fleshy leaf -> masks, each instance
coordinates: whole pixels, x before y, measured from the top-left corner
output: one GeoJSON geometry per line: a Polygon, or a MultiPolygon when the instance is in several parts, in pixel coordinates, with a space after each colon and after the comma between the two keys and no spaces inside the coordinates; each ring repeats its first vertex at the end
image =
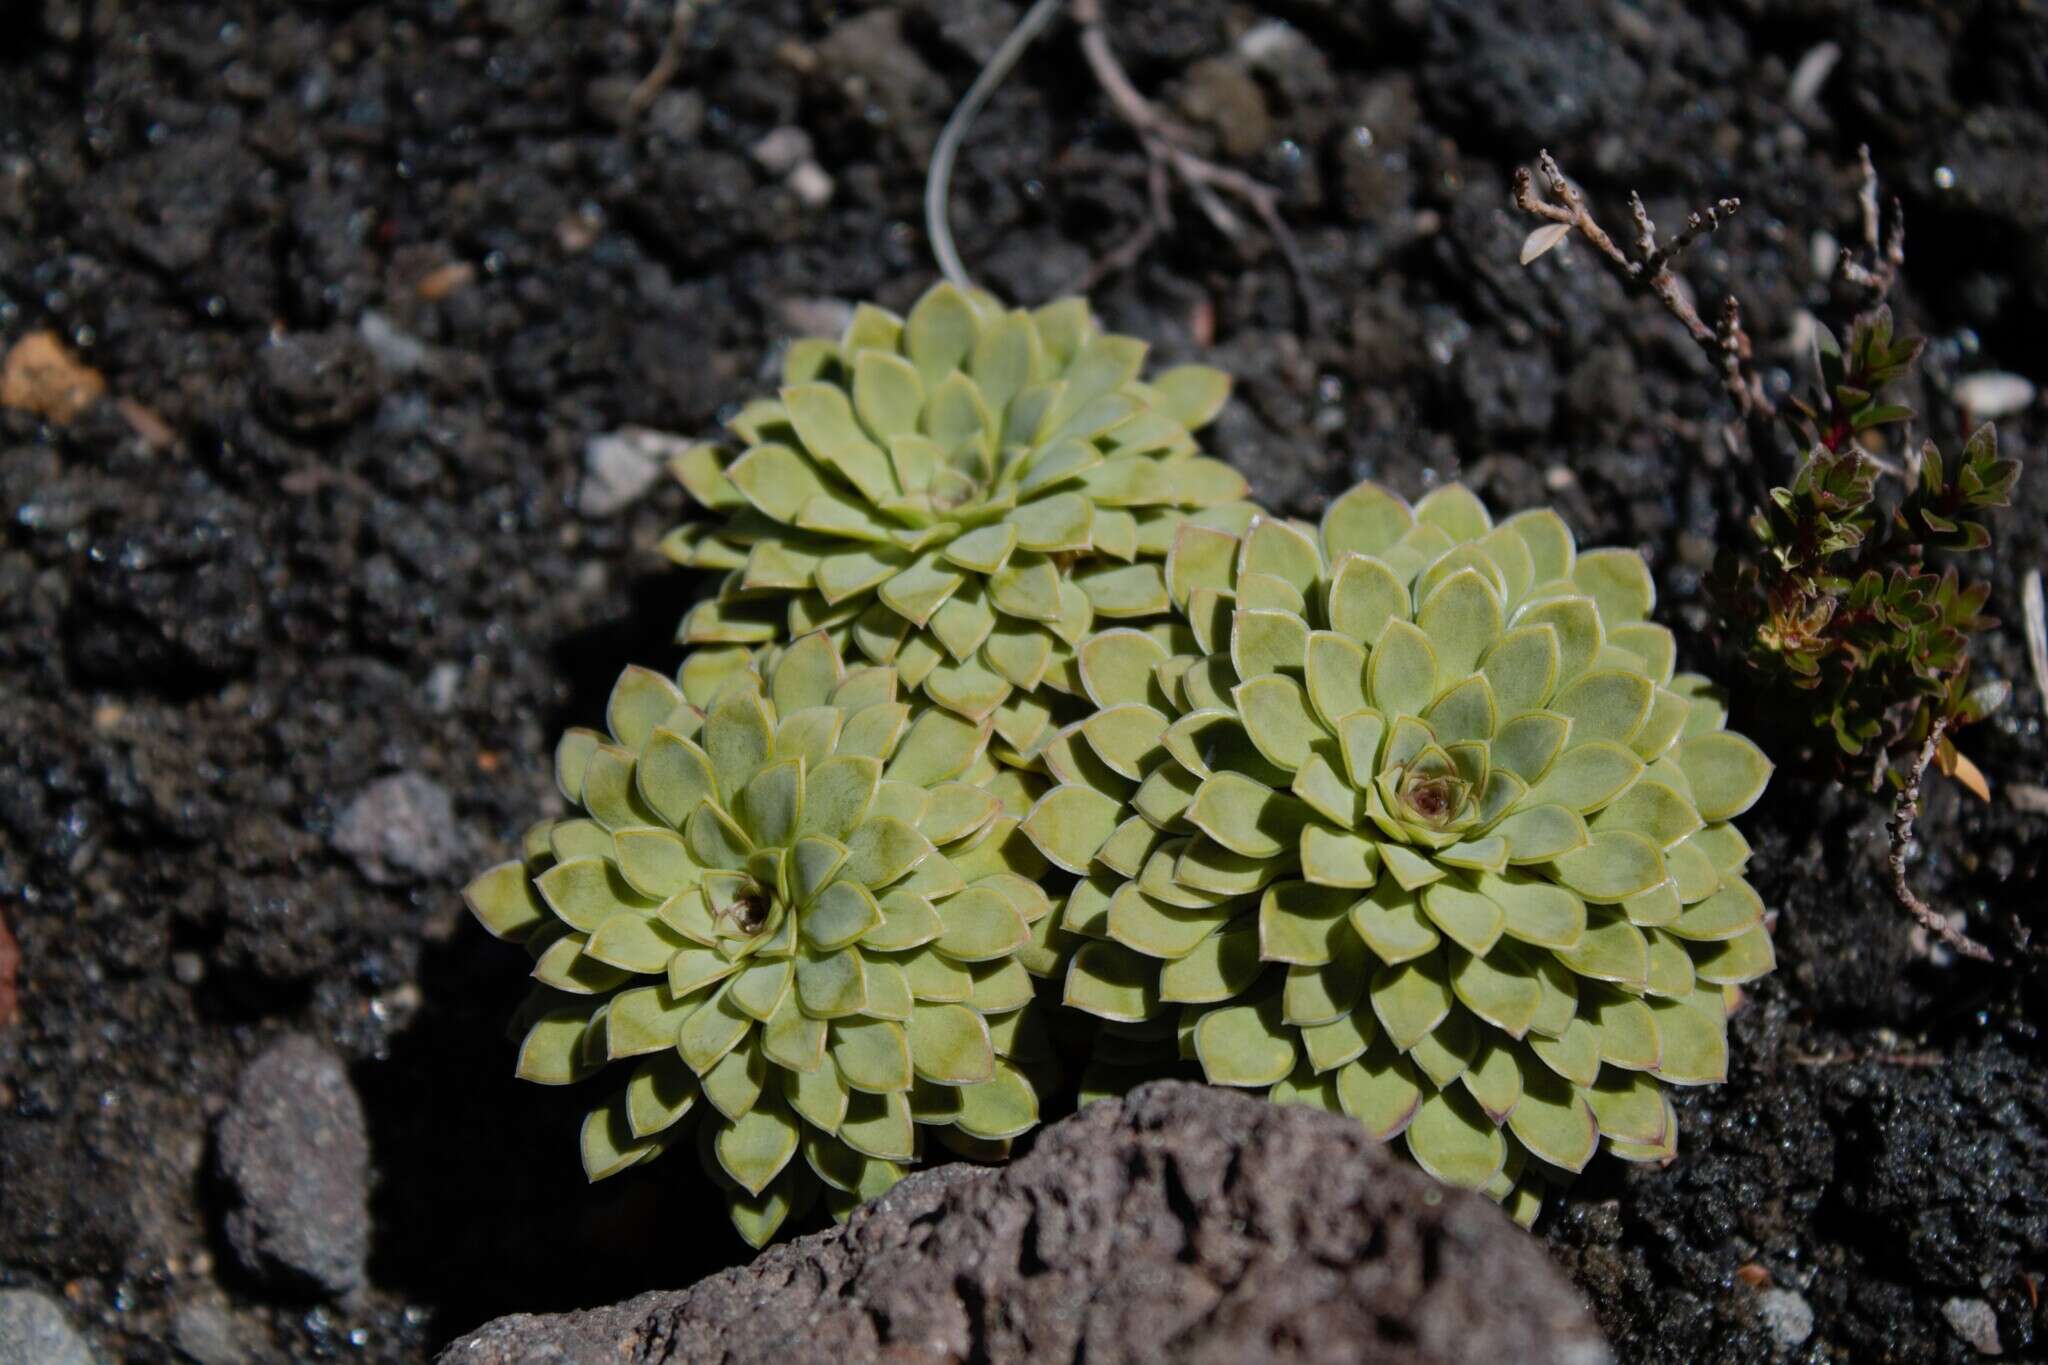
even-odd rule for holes
{"type": "Polygon", "coordinates": [[[1723,730],[1692,737],[1682,742],[1676,751],[1678,764],[1692,788],[1692,796],[1700,817],[1709,822],[1726,821],[1747,810],[1761,794],[1772,773],[1774,767],[1753,742],[1737,733],[1723,730]]]}
{"type": "Polygon", "coordinates": [[[1194,1038],[1196,1052],[1206,1077],[1212,1084],[1259,1087],[1274,1084],[1293,1071],[1298,1054],[1290,1031],[1282,1019],[1277,998],[1270,997],[1256,1005],[1236,1005],[1209,1011],[1196,1026],[1194,1038]]]}
{"type": "Polygon", "coordinates": [[[1468,1189],[1482,1189],[1497,1175],[1507,1159],[1507,1141],[1470,1096],[1461,1089],[1438,1092],[1424,1099],[1404,1134],[1405,1143],[1419,1165],[1442,1182],[1468,1189]]]}
{"type": "Polygon", "coordinates": [[[1386,716],[1420,715],[1436,693],[1437,659],[1429,638],[1417,626],[1404,620],[1388,623],[1371,652],[1368,667],[1369,685],[1375,709],[1386,716]]]}

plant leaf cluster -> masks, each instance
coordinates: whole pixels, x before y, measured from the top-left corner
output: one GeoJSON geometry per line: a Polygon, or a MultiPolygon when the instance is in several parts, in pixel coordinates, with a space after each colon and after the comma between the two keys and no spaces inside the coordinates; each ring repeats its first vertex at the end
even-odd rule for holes
{"type": "Polygon", "coordinates": [[[927,1133],[969,1155],[998,1154],[1039,1115],[1034,1071],[1047,1053],[1019,950],[1055,908],[1040,885],[1046,865],[1016,828],[1041,782],[986,757],[992,725],[906,701],[894,669],[844,666],[831,637],[817,633],[735,668],[685,667],[677,680],[634,667],[621,676],[608,707],[609,734],[571,729],[556,750],[556,778],[576,813],[529,830],[521,857],[484,871],[465,891],[473,912],[490,932],[527,948],[536,986],[515,1020],[521,1078],[554,1085],[615,1071],[624,1082],[583,1121],[583,1165],[593,1181],[652,1159],[694,1128],[704,1170],[725,1189],[733,1223],[756,1246],[821,1194],[838,1212],[889,1187],[919,1155],[927,1133]]]}
{"type": "Polygon", "coordinates": [[[1352,1115],[1447,1182],[1489,1192],[1525,1222],[1536,1215],[1544,1182],[1569,1177],[1603,1147],[1628,1160],[1660,1161],[1676,1152],[1676,1118],[1665,1088],[1724,1079],[1728,993],[1775,963],[1761,900],[1741,875],[1749,847],[1729,821],[1758,798],[1772,767],[1754,743],[1726,729],[1724,702],[1703,676],[1675,672],[1676,641],[1648,618],[1655,590],[1641,555],[1625,550],[1578,551],[1562,520],[1543,509],[1498,524],[1463,486],[1442,487],[1415,507],[1369,483],[1336,500],[1318,529],[1261,516],[1241,535],[1189,525],[1168,555],[1167,583],[1196,647],[1173,654],[1158,637],[1111,628],[1081,646],[1080,677],[1097,710],[1045,746],[1045,766],[1059,784],[1034,805],[1022,828],[1049,860],[1080,877],[1063,906],[1065,1005],[1103,1020],[1087,1094],[1179,1060],[1210,1080],[1352,1115]]]}
{"type": "Polygon", "coordinates": [[[1842,761],[1873,753],[1897,774],[1896,756],[1916,751],[1939,722],[1945,729],[1937,752],[1945,771],[1954,771],[1959,757],[1946,731],[1981,718],[2004,700],[2005,686],[1971,687],[1969,639],[1997,624],[1982,613],[1990,585],[1962,582],[1955,568],[1930,565],[1928,552],[1967,552],[1990,546],[1983,514],[2009,503],[2019,464],[1998,457],[1994,429],[1981,426],[1952,461],[1928,441],[1918,449],[1918,475],[1889,509],[1879,501],[1878,466],[1862,446],[1864,434],[1911,421],[1912,409],[1885,399],[1883,390],[1913,370],[1925,340],[1895,335],[1888,307],[1856,319],[1844,347],[1823,327],[1816,332],[1819,393],[1794,405],[1792,420],[1809,453],[1790,486],[1776,488],[1751,524],[1759,555],[1724,550],[1710,586],[1722,609],[1732,651],[1809,727],[1826,731],[1842,761]]]}
{"type": "Polygon", "coordinates": [[[1099,330],[1084,300],[1072,297],[1036,310],[1005,310],[990,296],[937,285],[901,318],[868,304],[857,308],[841,340],[802,339],[788,350],[778,394],[749,403],[727,424],[736,443],[698,445],[676,458],[674,472],[694,501],[715,515],[674,530],[663,546],[677,563],[724,572],[719,588],[684,618],[679,639],[692,646],[750,646],[827,630],[846,653],[893,666],[906,686],[973,722],[993,717],[998,757],[1025,763],[1053,729],[1079,711],[1073,652],[1099,622],[1159,618],[1169,610],[1161,560],[1187,517],[1241,528],[1252,514],[1241,474],[1199,450],[1191,433],[1212,419],[1230,391],[1226,374],[1190,364],[1144,379],[1145,342],[1099,330]]]}
{"type": "MultiPolygon", "coordinates": [[[[531,955],[535,989],[515,1021],[520,1076],[561,1085],[606,1071],[624,1082],[584,1120],[582,1157],[593,1180],[648,1161],[691,1133],[741,1232],[757,1245],[819,1196],[838,1214],[891,1185],[933,1140],[971,1156],[1001,1157],[1056,1082],[1050,1024],[1091,1048],[1084,1098],[1174,1070],[1351,1115],[1445,1181],[1483,1190],[1532,1220],[1545,1181],[1567,1179],[1603,1148],[1631,1161],[1668,1159],[1679,1139],[1667,1087],[1722,1079],[1731,994],[1775,961],[1736,817],[1758,797],[1772,770],[1706,677],[1680,672],[1644,560],[1632,550],[1581,550],[1554,512],[1528,511],[1498,524],[1470,490],[1450,484],[1413,505],[1369,482],[1346,492],[1315,527],[1262,514],[1192,436],[1226,400],[1228,379],[1199,366],[1142,378],[1144,345],[1097,329],[1080,299],[1026,312],[940,285],[902,318],[863,305],[840,341],[795,344],[777,397],[748,404],[729,423],[739,447],[694,446],[674,470],[708,517],[670,533],[668,555],[725,577],[683,620],[687,658],[673,678],[632,667],[611,695],[606,731],[570,730],[556,751],[557,782],[573,813],[531,828],[520,857],[485,871],[466,891],[478,920],[531,955]]],[[[1924,508],[1964,538],[1967,508],[1933,495],[1924,508]]],[[[1860,485],[1820,471],[1810,496],[1853,500],[1860,485]]],[[[1975,462],[1955,482],[1982,490],[1996,473],[1975,462]]],[[[1842,516],[1862,545],[1884,532],[1842,516]]]]}

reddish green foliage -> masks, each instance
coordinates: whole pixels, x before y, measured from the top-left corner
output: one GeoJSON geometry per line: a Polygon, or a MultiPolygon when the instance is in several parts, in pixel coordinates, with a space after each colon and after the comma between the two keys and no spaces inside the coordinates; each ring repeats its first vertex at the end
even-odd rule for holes
{"type": "MultiPolygon", "coordinates": [[[[1958,461],[1946,461],[1930,441],[1920,448],[1917,480],[1888,510],[1878,502],[1878,467],[1858,439],[1865,431],[1910,420],[1912,409],[1883,400],[1883,388],[1912,370],[1924,340],[1895,336],[1888,307],[1856,320],[1846,350],[1819,329],[1820,393],[1794,405],[1793,423],[1809,453],[1790,486],[1772,489],[1769,504],[1751,520],[1759,554],[1724,550],[1711,585],[1723,612],[1728,646],[1809,725],[1829,731],[1844,762],[1874,748],[1889,759],[1919,748],[1938,719],[1951,731],[1992,711],[2005,698],[2005,685],[1970,687],[1970,638],[1997,623],[1981,614],[1990,585],[1960,582],[1955,569],[1929,566],[1928,552],[1982,550],[1991,540],[1978,514],[2008,504],[2018,462],[1997,458],[1995,434],[1987,424],[1969,438],[1958,461]]],[[[1939,750],[1943,768],[1952,772],[1956,754],[1945,733],[1939,750]]]]}

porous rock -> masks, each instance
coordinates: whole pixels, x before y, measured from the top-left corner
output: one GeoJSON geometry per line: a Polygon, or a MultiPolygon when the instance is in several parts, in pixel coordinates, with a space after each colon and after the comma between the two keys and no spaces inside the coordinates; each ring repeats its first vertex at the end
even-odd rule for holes
{"type": "Polygon", "coordinates": [[[1542,1249],[1483,1198],[1442,1189],[1343,1117],[1180,1082],[1154,1082],[1120,1100],[1102,1101],[1043,1131],[1029,1155],[998,1171],[948,1165],[914,1174],[839,1227],[794,1240],[683,1291],[658,1291],[589,1313],[501,1318],[448,1347],[439,1365],[641,1360],[836,1365],[870,1361],[1311,1362],[1441,1362],[1488,1360],[1594,1365],[1610,1357],[1583,1301],[1542,1249]]]}
{"type": "Polygon", "coordinates": [[[33,1289],[0,1289],[0,1362],[21,1362],[26,1365],[97,1365],[97,1358],[70,1322],[67,1314],[54,1298],[33,1289]]]}
{"type": "Polygon", "coordinates": [[[238,1203],[226,1219],[227,1238],[248,1272],[283,1289],[343,1295],[362,1282],[369,1241],[367,1133],[363,1109],[339,1056],[312,1038],[290,1034],[274,1044],[244,1069],[233,1104],[223,1115],[218,1134],[220,1171],[238,1203]]]}

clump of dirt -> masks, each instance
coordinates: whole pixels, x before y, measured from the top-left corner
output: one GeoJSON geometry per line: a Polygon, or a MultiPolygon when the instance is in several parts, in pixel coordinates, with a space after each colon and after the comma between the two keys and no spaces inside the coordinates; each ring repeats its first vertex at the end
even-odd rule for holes
{"type": "MultiPolygon", "coordinates": [[[[1018,6],[705,4],[666,86],[634,114],[631,95],[669,36],[671,6],[639,0],[491,0],[348,6],[41,0],[0,18],[0,344],[48,331],[108,388],[63,425],[0,409],[0,913],[19,945],[18,1022],[0,1028],[0,1282],[48,1289],[111,1357],[410,1360],[499,1312],[567,1308],[688,1281],[747,1254],[673,1161],[587,1189],[573,1152],[578,1097],[514,1083],[502,1023],[521,992],[517,959],[465,922],[456,889],[553,802],[545,754],[560,727],[592,720],[624,663],[673,664],[672,625],[694,589],[652,552],[685,503],[664,480],[636,490],[592,441],[634,427],[695,435],[769,376],[777,338],[833,323],[852,299],[906,305],[933,277],[918,211],[925,149],[1018,6]],[[374,1162],[367,1283],[327,1302],[248,1279],[225,1238],[212,1135],[245,1063],[287,1032],[320,1035],[350,1059],[374,1162]],[[378,811],[428,812],[433,830],[377,827],[378,811]]],[[[1778,470],[1727,457],[1712,377],[1671,321],[1565,251],[1522,269],[1509,175],[1547,144],[1610,213],[1637,187],[1660,222],[1732,192],[1746,207],[1686,263],[1703,299],[1738,289],[1776,385],[1790,382],[1798,314],[1835,308],[1816,234],[1854,231],[1855,146],[1868,140],[1911,225],[1900,317],[1933,339],[1918,405],[1937,440],[1959,439],[1953,381],[1987,367],[2048,377],[2039,319],[2047,302],[2048,16],[2023,6],[1292,0],[1259,8],[1193,0],[1106,8],[1134,80],[1280,194],[1313,287],[1307,302],[1255,229],[1240,252],[1193,208],[1093,293],[1110,324],[1241,376],[1213,442],[1275,507],[1306,516],[1362,475],[1412,493],[1461,477],[1502,508],[1554,504],[1588,540],[1641,545],[1657,571],[1662,616],[1707,660],[1700,576],[1778,470]]],[[[1960,1323],[2022,1357],[2048,1338],[2035,1290],[2048,1268],[2048,1124],[2038,932],[2048,818],[2007,794],[2048,783],[2048,752],[2016,625],[1985,641],[1982,671],[2019,685],[2007,711],[1960,741],[1995,784],[1989,806],[1939,786],[1922,821],[1915,884],[2004,956],[1990,968],[1946,960],[1889,901],[1880,804],[1786,771],[1747,822],[1782,961],[1739,1019],[1731,1082],[1684,1098],[1685,1152],[1670,1170],[1594,1170],[1540,1224],[1628,1360],[1970,1359],[1960,1323]]],[[[984,284],[1024,302],[1076,288],[1151,212],[1142,157],[1059,28],[1030,54],[975,127],[955,185],[960,249],[984,284]]],[[[2001,445],[2028,468],[1982,571],[2007,618],[2048,537],[2038,409],[2001,424],[2001,445]]]]}

